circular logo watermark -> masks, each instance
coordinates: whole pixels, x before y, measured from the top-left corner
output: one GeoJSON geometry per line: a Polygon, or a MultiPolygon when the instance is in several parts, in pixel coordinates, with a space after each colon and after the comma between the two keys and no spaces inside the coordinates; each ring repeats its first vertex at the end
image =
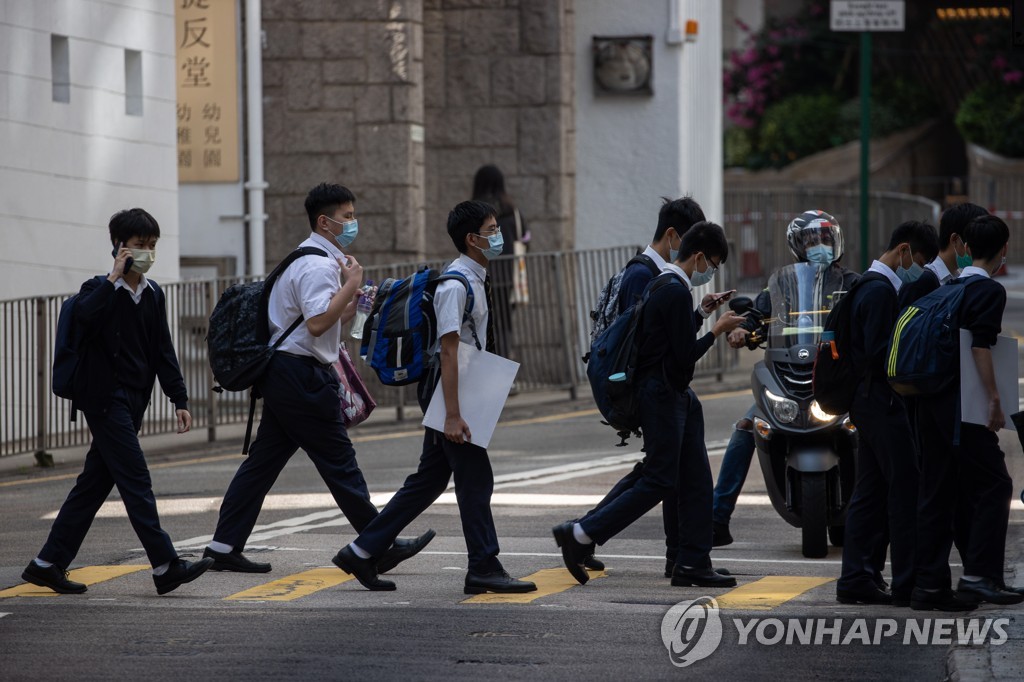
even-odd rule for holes
{"type": "Polygon", "coordinates": [[[684,601],[672,606],[663,618],[661,630],[662,640],[669,654],[672,664],[678,667],[687,667],[711,655],[721,643],[723,630],[717,602],[713,597],[704,596],[691,601],[684,601]]]}

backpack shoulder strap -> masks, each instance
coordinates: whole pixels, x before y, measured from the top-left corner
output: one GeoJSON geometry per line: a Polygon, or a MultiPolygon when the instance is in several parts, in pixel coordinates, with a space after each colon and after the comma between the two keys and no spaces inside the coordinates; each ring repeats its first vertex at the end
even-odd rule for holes
{"type": "Polygon", "coordinates": [[[658,277],[662,272],[652,258],[641,252],[635,255],[629,260],[624,268],[625,269],[634,264],[643,264],[649,269],[653,277],[658,277]]]}
{"type": "MultiPolygon", "coordinates": [[[[258,335],[265,335],[264,338],[269,338],[269,314],[268,310],[270,293],[274,284],[281,274],[296,260],[307,255],[319,255],[325,257],[329,257],[327,252],[317,247],[306,246],[296,248],[283,259],[265,279],[258,312],[257,325],[258,335]]],[[[301,313],[277,340],[274,345],[275,349],[297,328],[304,318],[301,313]]]]}
{"type": "MultiPolygon", "coordinates": [[[[452,270],[448,270],[436,278],[435,283],[439,284],[443,281],[448,281],[453,280],[461,282],[466,289],[467,293],[467,298],[463,315],[463,320],[468,323],[475,344],[478,350],[482,350],[483,347],[479,340],[474,320],[471,314],[474,307],[475,298],[473,290],[467,278],[461,273],[452,270]]],[[[488,311],[489,316],[492,311],[488,311]]]]}

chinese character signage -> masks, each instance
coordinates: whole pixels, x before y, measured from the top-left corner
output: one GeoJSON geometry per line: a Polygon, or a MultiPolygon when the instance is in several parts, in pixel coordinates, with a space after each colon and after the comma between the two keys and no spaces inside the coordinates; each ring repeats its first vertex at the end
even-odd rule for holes
{"type": "Polygon", "coordinates": [[[234,182],[239,180],[239,150],[236,0],[174,0],[176,29],[177,137],[179,183],[234,182]]]}
{"type": "Polygon", "coordinates": [[[830,27],[832,31],[905,31],[905,4],[903,0],[831,0],[830,27]]]}

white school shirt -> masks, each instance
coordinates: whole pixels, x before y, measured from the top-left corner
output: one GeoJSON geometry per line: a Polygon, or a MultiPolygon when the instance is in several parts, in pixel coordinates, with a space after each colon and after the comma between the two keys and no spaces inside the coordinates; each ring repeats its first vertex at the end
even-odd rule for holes
{"type": "Polygon", "coordinates": [[[663,272],[668,264],[653,247],[649,246],[644,249],[643,254],[652,260],[659,270],[663,272]]]}
{"type": "Polygon", "coordinates": [[[689,279],[684,270],[673,263],[667,263],[662,270],[664,272],[671,272],[681,277],[687,289],[692,291],[692,286],[689,279]]]}
{"type": "Polygon", "coordinates": [[[336,259],[345,257],[337,246],[319,235],[313,233],[298,246],[311,246],[326,251],[329,257],[310,255],[297,259],[282,273],[272,288],[268,303],[268,314],[271,345],[294,321],[301,313],[305,319],[288,337],[277,350],[294,354],[312,357],[323,364],[337,361],[341,330],[340,320],[319,337],[314,337],[309,331],[305,321],[324,313],[328,308],[332,297],[341,289],[340,276],[341,268],[336,259]]]}
{"type": "Polygon", "coordinates": [[[898,293],[903,281],[897,276],[893,270],[884,264],[877,260],[874,260],[868,270],[868,272],[875,272],[886,276],[895,288],[898,293]]]}
{"type": "MultiPolygon", "coordinates": [[[[467,297],[466,289],[459,281],[446,281],[438,285],[433,303],[437,322],[437,342],[430,352],[437,352],[441,336],[458,330],[462,342],[476,346],[468,324],[463,325],[463,315],[467,297]]],[[[489,315],[484,282],[487,272],[485,268],[463,253],[444,270],[457,272],[467,278],[474,293],[474,303],[471,315],[474,322],[481,348],[486,350],[487,342],[487,320],[489,315]]]]}
{"type": "Polygon", "coordinates": [[[128,291],[134,303],[137,305],[141,302],[142,295],[147,287],[153,288],[153,286],[146,277],[145,274],[140,274],[140,281],[137,289],[133,290],[125,281],[122,277],[117,279],[114,283],[115,291],[122,288],[128,291]]]}
{"type": "Polygon", "coordinates": [[[975,275],[980,275],[986,278],[991,279],[990,273],[983,269],[974,265],[963,268],[959,277],[964,278],[975,275]]]}
{"type": "Polygon", "coordinates": [[[937,277],[940,284],[944,284],[953,279],[953,275],[940,257],[936,257],[933,261],[927,264],[924,268],[931,270],[937,277]]]}

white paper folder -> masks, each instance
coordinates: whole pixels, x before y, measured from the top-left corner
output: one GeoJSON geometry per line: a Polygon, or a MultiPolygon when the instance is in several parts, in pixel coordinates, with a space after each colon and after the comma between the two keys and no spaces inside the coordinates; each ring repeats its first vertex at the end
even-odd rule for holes
{"type": "MultiPolygon", "coordinates": [[[[961,421],[967,423],[983,425],[988,424],[988,411],[989,399],[980,377],[971,349],[972,339],[971,331],[960,329],[961,402],[961,421]]],[[[1006,428],[1014,428],[1009,416],[1018,411],[1018,345],[1016,339],[1002,335],[997,337],[997,342],[991,349],[996,383],[1000,398],[1000,403],[1006,419],[1006,428]]]]}
{"type": "MultiPolygon", "coordinates": [[[[461,416],[468,426],[472,435],[471,443],[487,449],[519,368],[520,364],[485,351],[479,350],[473,345],[460,342],[458,354],[459,374],[459,405],[461,416]]],[[[446,407],[442,385],[438,382],[421,424],[443,433],[446,416],[446,407]]]]}

